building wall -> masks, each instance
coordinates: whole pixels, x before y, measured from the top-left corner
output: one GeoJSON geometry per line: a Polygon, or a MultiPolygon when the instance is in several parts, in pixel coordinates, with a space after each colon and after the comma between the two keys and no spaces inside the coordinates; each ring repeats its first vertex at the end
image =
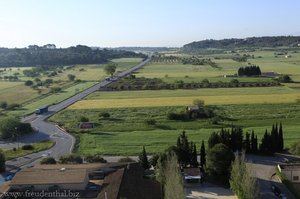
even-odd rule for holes
{"type": "Polygon", "coordinates": [[[294,183],[300,183],[300,170],[288,170],[282,169],[282,172],[288,179],[289,180],[294,183]]]}

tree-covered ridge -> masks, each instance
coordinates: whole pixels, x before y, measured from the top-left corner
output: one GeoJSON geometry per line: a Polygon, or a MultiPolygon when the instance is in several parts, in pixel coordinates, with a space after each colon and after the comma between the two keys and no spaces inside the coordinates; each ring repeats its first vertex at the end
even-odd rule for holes
{"type": "Polygon", "coordinates": [[[49,45],[42,46],[32,45],[27,48],[16,48],[12,49],[6,48],[0,48],[0,67],[11,67],[34,66],[40,66],[38,65],[47,66],[61,65],[82,64],[98,64],[106,62],[110,59],[126,57],[145,57],[145,55],[138,53],[126,51],[117,50],[99,49],[93,49],[87,46],[79,45],[75,47],[63,48],[57,48],[53,45],[47,44],[49,45]]]}
{"type": "Polygon", "coordinates": [[[193,51],[211,48],[224,49],[242,48],[245,47],[277,47],[290,46],[295,47],[299,46],[300,42],[300,36],[272,36],[268,37],[253,37],[242,39],[238,39],[234,38],[230,39],[214,40],[213,39],[207,40],[197,41],[184,45],[183,48],[184,51],[193,51]]]}

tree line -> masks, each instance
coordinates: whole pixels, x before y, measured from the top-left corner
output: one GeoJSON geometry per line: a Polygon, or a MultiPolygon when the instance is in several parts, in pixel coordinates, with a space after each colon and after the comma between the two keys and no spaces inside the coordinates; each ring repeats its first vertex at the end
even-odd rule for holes
{"type": "Polygon", "coordinates": [[[300,37],[298,36],[271,36],[269,37],[251,37],[243,39],[235,39],[237,38],[229,39],[215,40],[211,39],[203,40],[190,43],[183,46],[182,50],[188,52],[198,51],[202,49],[229,49],[242,48],[246,48],[255,47],[253,48],[262,47],[291,47],[289,46],[296,47],[300,42],[300,37]]]}
{"type": "Polygon", "coordinates": [[[249,66],[241,67],[238,69],[238,76],[259,76],[261,75],[261,71],[259,66],[253,65],[249,66]]]}
{"type": "Polygon", "coordinates": [[[0,67],[13,67],[36,66],[50,66],[61,65],[84,64],[98,64],[108,62],[108,60],[115,58],[130,57],[147,57],[144,54],[127,51],[118,50],[98,49],[93,49],[87,46],[82,45],[78,45],[74,47],[64,48],[56,48],[55,46],[49,47],[33,45],[26,48],[15,48],[11,49],[7,48],[0,48],[0,67]]]}

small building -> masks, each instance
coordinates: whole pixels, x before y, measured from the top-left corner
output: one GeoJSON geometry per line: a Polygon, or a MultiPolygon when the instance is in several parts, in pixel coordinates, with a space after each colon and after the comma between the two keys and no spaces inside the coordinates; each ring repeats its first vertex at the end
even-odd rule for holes
{"type": "Polygon", "coordinates": [[[278,73],[272,71],[269,71],[265,72],[261,72],[261,76],[266,77],[275,77],[279,75],[278,73]]]}
{"type": "Polygon", "coordinates": [[[82,129],[89,129],[94,128],[94,123],[90,122],[80,122],[79,124],[79,128],[82,129]]]}
{"type": "Polygon", "coordinates": [[[68,169],[64,168],[56,169],[33,169],[29,168],[31,169],[26,169],[19,172],[15,175],[11,182],[10,187],[16,190],[23,190],[30,189],[38,191],[46,190],[50,191],[52,188],[63,190],[72,190],[81,191],[85,190],[89,182],[87,173],[86,169],[68,169]]]}
{"type": "Polygon", "coordinates": [[[191,112],[199,112],[200,110],[199,106],[187,106],[186,109],[186,111],[191,112]]]}
{"type": "Polygon", "coordinates": [[[233,74],[235,75],[223,75],[224,78],[231,78],[238,77],[237,74],[233,74]]]}
{"type": "Polygon", "coordinates": [[[298,164],[280,164],[277,166],[280,172],[286,176],[288,180],[289,180],[293,183],[300,183],[300,163],[296,163],[298,164]]]}
{"type": "Polygon", "coordinates": [[[291,58],[293,56],[289,55],[285,55],[285,58],[291,58]]]}

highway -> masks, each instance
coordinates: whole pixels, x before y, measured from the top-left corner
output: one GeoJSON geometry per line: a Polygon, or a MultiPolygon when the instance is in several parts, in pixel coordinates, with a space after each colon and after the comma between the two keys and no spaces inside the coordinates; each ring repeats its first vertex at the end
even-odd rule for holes
{"type": "MultiPolygon", "coordinates": [[[[112,80],[103,80],[95,85],[65,100],[57,104],[50,106],[47,113],[41,115],[37,115],[33,114],[26,117],[21,120],[24,122],[28,122],[37,132],[31,135],[33,137],[37,140],[41,137],[45,139],[45,137],[50,139],[54,141],[55,145],[51,149],[28,155],[18,158],[6,161],[7,170],[11,173],[15,173],[20,169],[31,166],[39,162],[41,158],[48,156],[58,158],[63,155],[70,154],[74,146],[75,138],[53,123],[47,122],[47,119],[51,116],[84,98],[92,93],[97,91],[113,82],[112,80]]],[[[132,73],[141,68],[148,62],[152,59],[150,55],[149,57],[137,65],[127,70],[120,73],[114,77],[114,81],[115,81],[132,73]]]]}

